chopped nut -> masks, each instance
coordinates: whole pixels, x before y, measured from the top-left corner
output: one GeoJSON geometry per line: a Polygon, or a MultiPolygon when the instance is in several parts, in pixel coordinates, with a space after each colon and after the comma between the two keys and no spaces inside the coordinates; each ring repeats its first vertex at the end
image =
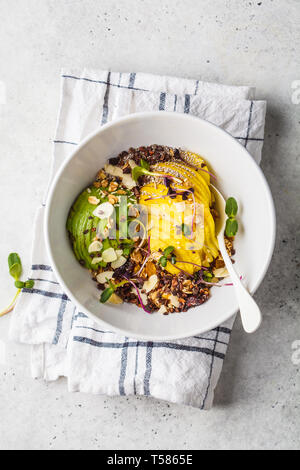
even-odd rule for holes
{"type": "Polygon", "coordinates": [[[218,259],[220,258],[216,259],[215,263],[215,267],[218,268],[223,268],[225,265],[224,261],[222,260],[224,259],[218,259]]]}
{"type": "Polygon", "coordinates": [[[140,266],[141,265],[137,264],[134,266],[134,271],[133,269],[134,273],[135,274],[140,270],[140,266]]]}
{"type": "Polygon", "coordinates": [[[121,189],[117,191],[117,194],[124,195],[126,195],[126,191],[121,189]]]}
{"type": "Polygon", "coordinates": [[[135,262],[137,263],[141,263],[143,258],[142,259],[142,254],[140,250],[139,249],[135,249],[132,253],[131,255],[131,259],[135,262]]]}
{"type": "Polygon", "coordinates": [[[148,277],[149,277],[154,274],[156,274],[156,268],[153,262],[152,261],[148,261],[145,268],[146,273],[148,277]]]}
{"type": "Polygon", "coordinates": [[[224,278],[229,276],[229,274],[225,266],[220,268],[215,268],[213,271],[214,276],[217,278],[224,278]]]}
{"type": "Polygon", "coordinates": [[[191,281],[189,280],[185,280],[184,282],[183,280],[182,291],[186,294],[192,294],[192,289],[193,285],[191,281]]]}
{"type": "Polygon", "coordinates": [[[123,171],[118,167],[110,164],[106,164],[105,166],[105,170],[108,174],[113,176],[122,177],[123,175],[123,171]]]}
{"type": "Polygon", "coordinates": [[[90,196],[88,197],[88,201],[90,204],[97,205],[98,205],[100,201],[100,199],[99,199],[94,196],[90,196]]]}
{"type": "Polygon", "coordinates": [[[100,273],[96,276],[97,281],[102,284],[105,284],[107,281],[108,280],[112,279],[114,272],[115,271],[104,271],[100,273]]]}
{"type": "Polygon", "coordinates": [[[121,256],[123,255],[119,256],[117,260],[111,263],[111,267],[114,269],[116,269],[122,266],[126,263],[127,259],[123,256],[121,256]]]}
{"type": "Polygon", "coordinates": [[[109,217],[113,214],[114,209],[112,204],[108,202],[106,202],[101,204],[93,211],[93,215],[101,219],[105,219],[109,217]]]}
{"type": "Polygon", "coordinates": [[[93,184],[94,187],[99,188],[100,188],[101,184],[100,181],[95,181],[93,184]]]}
{"type": "Polygon", "coordinates": [[[117,183],[113,181],[109,184],[108,190],[111,192],[115,191],[118,187],[118,183],[117,183]]]}
{"type": "Polygon", "coordinates": [[[128,163],[129,165],[131,169],[132,169],[137,166],[137,165],[134,160],[130,159],[129,158],[128,163]]]}
{"type": "Polygon", "coordinates": [[[105,179],[101,181],[101,185],[104,189],[105,188],[108,186],[108,181],[105,179]]]}
{"type": "Polygon", "coordinates": [[[150,276],[150,278],[144,283],[143,288],[145,291],[147,293],[153,290],[156,286],[158,282],[158,277],[155,273],[154,275],[150,276]]]}
{"type": "Polygon", "coordinates": [[[93,241],[89,246],[88,250],[90,254],[91,253],[96,252],[100,252],[102,248],[103,245],[102,244],[100,241],[93,241]]]}
{"type": "Polygon", "coordinates": [[[123,300],[115,293],[113,293],[109,299],[108,302],[112,304],[122,304],[123,302],[123,300]]]}
{"type": "Polygon", "coordinates": [[[118,203],[118,198],[115,196],[111,194],[108,197],[108,202],[112,204],[113,205],[117,203],[118,203]]]}
{"type": "Polygon", "coordinates": [[[170,304],[175,307],[177,308],[181,306],[180,305],[178,297],[174,295],[171,295],[169,301],[170,299],[170,304]]]}
{"type": "Polygon", "coordinates": [[[187,280],[183,281],[183,286],[187,288],[191,288],[192,286],[192,282],[190,280],[187,280]]]}
{"type": "Polygon", "coordinates": [[[226,237],[225,238],[225,243],[226,249],[228,253],[228,254],[230,257],[233,253],[233,246],[232,239],[230,239],[226,237]]]}
{"type": "Polygon", "coordinates": [[[115,250],[111,247],[103,251],[102,255],[104,263],[105,262],[112,262],[117,260],[117,256],[115,250]]]}
{"type": "Polygon", "coordinates": [[[167,311],[167,310],[166,306],[162,305],[159,309],[157,313],[162,314],[166,313],[167,311]]]}
{"type": "MultiPolygon", "coordinates": [[[[140,296],[144,305],[147,305],[148,301],[148,297],[145,293],[141,292],[140,291],[140,296]]],[[[137,296],[137,293],[135,288],[132,288],[131,293],[137,296]]]]}
{"type": "Polygon", "coordinates": [[[155,290],[155,291],[149,293],[149,295],[148,295],[152,302],[159,307],[160,307],[159,298],[158,300],[159,295],[159,291],[155,290]]]}
{"type": "Polygon", "coordinates": [[[104,179],[105,177],[105,172],[102,170],[100,170],[97,175],[97,179],[104,179]]]}
{"type": "Polygon", "coordinates": [[[131,189],[136,186],[136,182],[133,179],[130,174],[125,174],[122,178],[122,180],[123,184],[126,188],[131,189]]]}

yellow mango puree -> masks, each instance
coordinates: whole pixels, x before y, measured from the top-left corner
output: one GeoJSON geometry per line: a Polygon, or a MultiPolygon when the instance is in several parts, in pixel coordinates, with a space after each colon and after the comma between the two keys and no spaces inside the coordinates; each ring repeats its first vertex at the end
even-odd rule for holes
{"type": "MultiPolygon", "coordinates": [[[[211,208],[213,201],[213,195],[210,189],[210,175],[206,173],[208,169],[203,159],[198,155],[187,151],[184,157],[186,162],[173,161],[158,163],[151,167],[151,171],[176,178],[176,180],[171,180],[170,186],[178,192],[193,189],[194,198],[191,193],[186,193],[186,200],[179,194],[172,198],[168,196],[168,189],[164,184],[150,183],[142,187],[139,203],[147,206],[151,253],[159,252],[169,246],[174,246],[174,253],[177,259],[176,266],[191,274],[200,269],[190,264],[180,263],[180,261],[184,261],[207,267],[218,255],[218,244],[215,234],[215,224],[211,212],[211,208]]],[[[178,274],[179,270],[169,262],[166,267],[167,271],[173,274],[178,274]]]]}

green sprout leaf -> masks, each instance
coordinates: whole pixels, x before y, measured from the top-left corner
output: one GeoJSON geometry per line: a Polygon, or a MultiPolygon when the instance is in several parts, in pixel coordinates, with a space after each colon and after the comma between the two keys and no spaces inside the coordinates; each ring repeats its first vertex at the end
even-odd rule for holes
{"type": "Polygon", "coordinates": [[[129,282],[128,280],[124,280],[117,284],[113,284],[111,280],[106,279],[109,285],[109,287],[105,289],[102,293],[100,298],[100,302],[103,303],[107,302],[111,296],[115,291],[117,288],[122,286],[128,282],[129,282]]]}
{"type": "Polygon", "coordinates": [[[211,281],[213,277],[213,274],[212,273],[208,271],[204,271],[203,274],[203,279],[208,282],[212,282],[211,281]]]}
{"type": "Polygon", "coordinates": [[[119,242],[117,240],[111,239],[110,242],[111,247],[115,249],[117,249],[119,246],[119,242]]]}
{"type": "Polygon", "coordinates": [[[115,289],[111,287],[107,287],[102,293],[100,298],[100,302],[103,303],[107,302],[112,295],[114,293],[115,289]]]}
{"type": "Polygon", "coordinates": [[[0,312],[0,317],[1,317],[9,313],[14,307],[17,299],[20,293],[23,288],[27,288],[31,289],[34,285],[34,280],[29,279],[25,282],[20,281],[19,279],[21,275],[22,271],[22,264],[19,255],[16,253],[10,253],[8,257],[8,261],[9,271],[10,275],[15,279],[15,287],[18,289],[13,299],[9,305],[5,309],[0,312]]]}
{"type": "Polygon", "coordinates": [[[171,264],[175,265],[177,260],[175,255],[174,254],[171,258],[171,264]]]}
{"type": "Polygon", "coordinates": [[[142,159],[140,161],[140,166],[145,169],[148,170],[150,169],[150,165],[149,164],[146,160],[142,159]]]}
{"type": "Polygon", "coordinates": [[[30,279],[26,281],[25,284],[25,288],[30,289],[32,289],[34,286],[34,280],[30,279]]]}
{"type": "Polygon", "coordinates": [[[130,246],[126,247],[123,249],[123,255],[126,257],[128,257],[130,254],[133,248],[134,247],[128,247],[130,246]]]}
{"type": "Polygon", "coordinates": [[[137,182],[140,177],[144,175],[155,175],[155,174],[151,172],[147,169],[140,166],[135,166],[132,170],[132,178],[137,182]]]}
{"type": "Polygon", "coordinates": [[[162,256],[159,260],[159,261],[161,265],[161,266],[166,267],[167,263],[167,259],[166,256],[162,256]]]}
{"type": "Polygon", "coordinates": [[[105,268],[107,266],[107,262],[101,261],[98,263],[97,262],[97,266],[103,268],[105,268]]]}
{"type": "Polygon", "coordinates": [[[163,253],[166,257],[170,255],[174,250],[175,249],[174,246],[168,246],[164,251],[163,253]]]}
{"type": "Polygon", "coordinates": [[[226,222],[225,233],[227,237],[234,237],[236,234],[238,230],[238,224],[237,220],[233,218],[229,218],[226,222]]]}
{"type": "Polygon", "coordinates": [[[16,288],[21,289],[25,287],[26,287],[25,283],[21,281],[15,281],[15,283],[14,283],[16,288]]]}
{"type": "Polygon", "coordinates": [[[18,281],[21,275],[22,271],[22,266],[20,258],[18,254],[16,253],[10,253],[8,257],[8,261],[9,271],[10,275],[16,280],[14,281],[18,281]]]}
{"type": "Polygon", "coordinates": [[[229,218],[232,218],[236,216],[238,211],[238,206],[237,202],[234,197],[229,197],[226,202],[225,212],[229,218]]]}
{"type": "Polygon", "coordinates": [[[227,237],[234,237],[236,234],[238,230],[238,223],[235,217],[236,217],[238,209],[238,205],[236,201],[233,197],[231,197],[227,199],[226,204],[225,211],[228,217],[225,228],[225,233],[227,237]]]}

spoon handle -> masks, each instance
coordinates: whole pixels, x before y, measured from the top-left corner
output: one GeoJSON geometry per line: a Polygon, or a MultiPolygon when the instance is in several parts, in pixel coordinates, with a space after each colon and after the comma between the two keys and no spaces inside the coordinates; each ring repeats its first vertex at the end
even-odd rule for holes
{"type": "Polygon", "coordinates": [[[232,281],[236,294],[238,301],[242,323],[245,331],[248,333],[252,333],[258,329],[260,325],[262,320],[262,316],[260,310],[258,306],[252,297],[246,289],[234,269],[231,261],[226,249],[222,230],[218,236],[219,248],[222,255],[223,259],[232,281]]]}

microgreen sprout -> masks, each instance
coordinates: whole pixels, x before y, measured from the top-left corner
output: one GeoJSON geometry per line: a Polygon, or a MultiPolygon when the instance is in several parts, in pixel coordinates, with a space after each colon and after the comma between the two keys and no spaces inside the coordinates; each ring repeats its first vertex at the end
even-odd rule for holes
{"type": "Polygon", "coordinates": [[[137,182],[140,177],[144,175],[155,176],[157,176],[157,173],[152,172],[148,169],[144,167],[140,166],[135,166],[132,170],[132,178],[137,182]]]}
{"type": "Polygon", "coordinates": [[[232,197],[229,197],[226,202],[225,211],[228,217],[227,221],[226,219],[225,233],[227,237],[234,237],[236,234],[238,230],[238,223],[236,219],[236,217],[238,209],[238,205],[236,200],[232,197]]]}
{"type": "Polygon", "coordinates": [[[167,258],[164,256],[162,256],[159,260],[160,263],[162,267],[166,267],[167,263],[167,258]]]}
{"type": "Polygon", "coordinates": [[[204,281],[209,282],[211,282],[212,278],[213,280],[213,275],[210,271],[207,271],[203,272],[203,277],[204,281]]]}
{"type": "Polygon", "coordinates": [[[31,278],[24,282],[19,280],[22,273],[22,265],[20,257],[17,253],[10,253],[8,257],[9,274],[14,278],[15,282],[15,287],[18,289],[12,301],[7,308],[0,312],[0,317],[5,315],[9,313],[14,307],[17,299],[20,293],[23,288],[32,289],[34,285],[34,282],[31,278]]]}
{"type": "Polygon", "coordinates": [[[128,283],[132,284],[133,286],[136,290],[139,301],[141,306],[146,313],[152,313],[146,309],[143,303],[139,290],[134,282],[130,279],[123,275],[124,279],[124,280],[117,284],[113,284],[110,280],[107,279],[109,286],[103,291],[101,296],[100,298],[100,302],[103,303],[107,302],[112,295],[118,287],[120,287],[128,283]]]}
{"type": "Polygon", "coordinates": [[[169,261],[174,265],[176,262],[176,256],[173,254],[174,248],[175,250],[174,246],[168,246],[163,252],[163,254],[159,260],[159,264],[160,263],[162,267],[166,267],[168,261],[169,261]]]}
{"type": "Polygon", "coordinates": [[[121,282],[117,284],[113,284],[110,280],[106,279],[108,281],[109,287],[106,288],[102,293],[100,298],[100,302],[102,303],[106,303],[118,287],[120,287],[127,283],[129,281],[121,281],[121,282]]]}

